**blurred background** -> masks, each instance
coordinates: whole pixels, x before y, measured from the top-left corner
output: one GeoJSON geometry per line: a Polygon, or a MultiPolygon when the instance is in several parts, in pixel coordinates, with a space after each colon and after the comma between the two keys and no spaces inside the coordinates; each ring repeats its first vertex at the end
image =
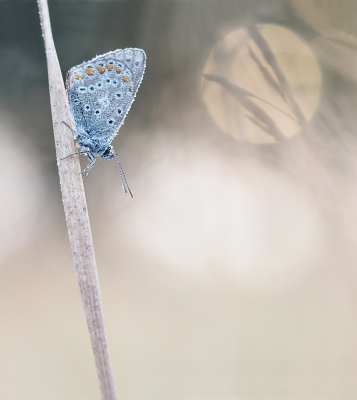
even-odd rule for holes
{"type": "MultiPolygon", "coordinates": [[[[357,2],[353,0],[177,0],[49,1],[53,33],[63,75],[73,66],[108,51],[128,47],[142,47],[147,54],[147,69],[135,102],[113,144],[122,162],[135,199],[123,193],[116,162],[98,161],[84,183],[91,220],[110,349],[119,396],[123,400],[355,399],[357,395],[357,66],[357,2]]],[[[64,219],[55,156],[45,56],[36,1],[0,1],[0,274],[0,400],[94,400],[100,397],[95,368],[64,219]]],[[[88,158],[80,157],[84,168],[88,158]]]]}

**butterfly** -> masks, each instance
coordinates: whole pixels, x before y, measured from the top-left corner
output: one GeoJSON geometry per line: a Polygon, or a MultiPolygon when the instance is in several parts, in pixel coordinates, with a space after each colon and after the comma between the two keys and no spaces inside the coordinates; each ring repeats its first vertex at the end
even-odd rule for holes
{"type": "Polygon", "coordinates": [[[64,158],[77,154],[86,154],[89,159],[89,163],[83,171],[86,177],[93,167],[98,156],[106,160],[116,158],[124,191],[133,197],[118,156],[111,143],[118,132],[134,100],[139,87],[142,81],[146,64],[146,53],[141,49],[131,48],[112,51],[96,57],[91,60],[73,67],[68,71],[66,79],[66,90],[70,109],[75,125],[76,130],[64,122],[73,132],[79,151],[64,158]]]}

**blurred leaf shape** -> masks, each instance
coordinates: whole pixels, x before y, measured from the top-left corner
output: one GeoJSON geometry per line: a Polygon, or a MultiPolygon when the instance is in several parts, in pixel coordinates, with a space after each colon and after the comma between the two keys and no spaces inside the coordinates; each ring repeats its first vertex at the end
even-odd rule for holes
{"type": "Polygon", "coordinates": [[[329,36],[332,34],[345,33],[351,35],[357,36],[357,27],[356,23],[357,13],[357,2],[354,0],[313,0],[290,0],[290,5],[294,11],[298,13],[299,17],[303,19],[305,23],[311,26],[314,30],[329,36]]]}
{"type": "Polygon", "coordinates": [[[311,27],[317,36],[310,44],[318,58],[336,73],[343,77],[357,82],[357,28],[355,23],[357,16],[357,2],[354,0],[342,0],[338,2],[334,0],[318,0],[314,1],[306,0],[291,0],[290,4],[297,13],[300,18],[311,27]]]}
{"type": "Polygon", "coordinates": [[[271,143],[284,140],[291,137],[303,128],[307,130],[309,120],[313,114],[318,103],[321,81],[320,70],[315,56],[306,44],[288,29],[273,25],[259,25],[235,31],[227,35],[213,50],[204,69],[203,90],[203,99],[212,118],[221,130],[240,140],[255,143],[271,143]]]}

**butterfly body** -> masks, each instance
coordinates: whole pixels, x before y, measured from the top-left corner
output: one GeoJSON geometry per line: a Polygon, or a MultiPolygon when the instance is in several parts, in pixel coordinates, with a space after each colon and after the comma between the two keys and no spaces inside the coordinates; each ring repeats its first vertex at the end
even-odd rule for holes
{"type": "Polygon", "coordinates": [[[87,154],[90,162],[87,167],[87,174],[94,164],[96,156],[106,159],[111,159],[117,156],[111,144],[112,141],[117,134],[134,100],[144,74],[146,62],[146,56],[144,50],[133,48],[119,49],[96,57],[91,60],[71,68],[67,74],[66,83],[67,94],[70,108],[75,125],[72,129],[75,134],[74,138],[81,154],[87,154]]]}
{"type": "Polygon", "coordinates": [[[74,138],[78,144],[81,151],[85,152],[89,155],[90,154],[93,156],[99,156],[104,159],[109,159],[114,158],[114,155],[108,158],[108,152],[112,153],[113,147],[108,143],[112,142],[110,141],[99,132],[101,132],[94,127],[91,129],[83,130],[81,126],[77,129],[77,134],[74,138]]]}

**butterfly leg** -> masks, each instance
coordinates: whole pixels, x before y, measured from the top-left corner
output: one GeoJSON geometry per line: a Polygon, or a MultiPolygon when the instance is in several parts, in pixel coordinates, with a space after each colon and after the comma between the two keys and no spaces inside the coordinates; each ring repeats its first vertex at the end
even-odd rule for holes
{"type": "Polygon", "coordinates": [[[93,155],[89,153],[88,156],[88,157],[90,161],[90,162],[85,168],[82,172],[83,173],[85,173],[85,178],[89,173],[90,171],[93,167],[96,161],[96,159],[93,155]]]}
{"type": "Polygon", "coordinates": [[[73,130],[74,129],[70,127],[66,122],[62,121],[62,123],[63,123],[71,130],[73,131],[71,132],[75,132],[73,133],[77,134],[77,132],[73,130]]]}
{"type": "Polygon", "coordinates": [[[77,155],[80,154],[87,154],[87,152],[83,151],[81,152],[79,152],[73,153],[63,158],[60,159],[63,160],[71,156],[77,155]]]}
{"type": "MultiPolygon", "coordinates": [[[[79,154],[87,154],[87,152],[83,151],[81,152],[79,152],[73,153],[61,159],[62,160],[63,160],[71,156],[79,154]]],[[[62,123],[63,123],[71,130],[77,135],[77,132],[72,129],[66,122],[62,121],[62,123]]]]}

